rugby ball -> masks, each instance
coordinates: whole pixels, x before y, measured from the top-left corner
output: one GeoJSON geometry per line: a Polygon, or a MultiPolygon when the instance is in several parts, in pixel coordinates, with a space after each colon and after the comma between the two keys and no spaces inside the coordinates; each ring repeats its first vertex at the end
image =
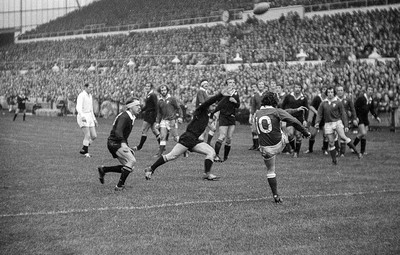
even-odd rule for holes
{"type": "Polygon", "coordinates": [[[256,3],[255,2],[253,11],[254,15],[261,15],[267,12],[270,8],[270,2],[258,2],[260,3],[256,3]]]}

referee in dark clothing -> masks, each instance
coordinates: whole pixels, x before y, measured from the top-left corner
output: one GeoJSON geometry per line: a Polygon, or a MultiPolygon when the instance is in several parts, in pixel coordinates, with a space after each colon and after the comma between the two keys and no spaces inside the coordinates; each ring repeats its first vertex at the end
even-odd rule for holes
{"type": "Polygon", "coordinates": [[[214,149],[207,143],[199,140],[199,136],[203,133],[208,124],[209,118],[208,112],[211,105],[220,100],[226,95],[230,95],[232,91],[228,85],[218,94],[209,98],[194,111],[192,120],[188,125],[186,130],[180,137],[178,142],[168,154],[159,156],[155,163],[145,169],[145,176],[146,180],[150,180],[152,175],[157,168],[165,163],[176,159],[187,151],[195,152],[206,155],[204,163],[204,180],[210,180],[210,181],[219,179],[219,177],[211,173],[211,168],[213,164],[215,153],[214,149]]]}

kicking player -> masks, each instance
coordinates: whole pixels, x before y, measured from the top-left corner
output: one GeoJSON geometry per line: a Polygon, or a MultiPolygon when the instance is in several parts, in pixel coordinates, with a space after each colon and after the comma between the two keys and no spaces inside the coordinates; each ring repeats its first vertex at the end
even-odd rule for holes
{"type": "Polygon", "coordinates": [[[84,134],[83,145],[82,149],[80,150],[80,154],[84,155],[87,157],[91,157],[88,151],[88,147],[90,146],[91,142],[95,140],[97,136],[95,127],[99,124],[98,123],[94,114],[93,107],[92,94],[93,88],[93,84],[86,83],[84,86],[83,91],[78,95],[76,107],[77,113],[78,111],[77,118],[77,122],[79,126],[82,130],[84,134]]]}
{"type": "Polygon", "coordinates": [[[345,142],[349,147],[355,151],[359,158],[361,158],[361,153],[358,153],[350,138],[346,136],[345,132],[348,132],[348,123],[347,116],[345,112],[344,107],[341,101],[337,99],[335,90],[332,86],[326,89],[326,98],[320,105],[318,109],[317,120],[316,118],[315,128],[318,128],[322,119],[324,120],[324,132],[328,139],[329,144],[328,149],[332,158],[332,162],[335,166],[337,164],[337,160],[336,155],[337,151],[335,146],[335,142],[336,132],[340,140],[345,142]]]}
{"type": "Polygon", "coordinates": [[[355,102],[355,108],[358,120],[358,133],[354,141],[355,147],[361,140],[361,146],[360,150],[361,154],[365,154],[366,146],[366,136],[368,131],[368,127],[370,123],[368,117],[369,111],[380,124],[381,120],[377,115],[372,102],[373,88],[370,86],[368,86],[366,92],[358,96],[355,102]]]}
{"type": "Polygon", "coordinates": [[[144,87],[144,90],[146,94],[145,102],[144,103],[144,107],[142,108],[143,118],[144,120],[142,126],[142,133],[139,145],[137,145],[136,149],[141,150],[144,144],[147,139],[147,134],[149,129],[151,129],[157,140],[159,144],[160,142],[160,133],[158,129],[156,127],[157,109],[158,99],[156,94],[153,89],[154,89],[153,83],[147,82],[144,87]]]}
{"type": "Polygon", "coordinates": [[[276,155],[282,151],[288,141],[285,133],[281,129],[281,122],[284,121],[300,132],[306,137],[310,137],[310,133],[306,129],[296,118],[290,115],[298,111],[304,111],[303,107],[296,109],[287,109],[286,111],[277,107],[278,103],[278,99],[275,93],[267,92],[261,102],[261,109],[256,112],[254,120],[259,139],[260,151],[267,169],[267,180],[272,192],[275,203],[282,203],[282,200],[278,193],[277,186],[277,182],[275,168],[276,155]]]}
{"type": "Polygon", "coordinates": [[[199,137],[204,131],[207,126],[209,119],[209,107],[216,102],[220,100],[225,96],[229,96],[233,94],[232,86],[226,86],[221,92],[205,101],[205,102],[197,107],[193,114],[193,118],[188,125],[186,130],[180,137],[179,141],[169,153],[165,155],[161,155],[151,166],[145,169],[145,176],[146,180],[150,180],[156,169],[167,162],[177,159],[180,155],[184,154],[187,150],[205,155],[206,155],[204,163],[204,175],[203,179],[211,181],[219,179],[219,177],[211,173],[211,170],[216,153],[212,147],[204,141],[200,141],[199,137]]]}
{"type": "Polygon", "coordinates": [[[126,101],[126,111],[120,113],[115,119],[109,136],[107,142],[107,146],[109,151],[113,157],[118,159],[121,165],[111,166],[102,166],[98,167],[99,177],[100,183],[104,185],[104,178],[107,173],[111,172],[120,173],[120,178],[118,183],[114,189],[116,191],[122,191],[125,186],[125,182],[127,178],[132,171],[136,162],[133,149],[130,148],[128,144],[128,138],[132,130],[133,125],[136,118],[135,116],[140,112],[140,101],[135,98],[126,101]]]}

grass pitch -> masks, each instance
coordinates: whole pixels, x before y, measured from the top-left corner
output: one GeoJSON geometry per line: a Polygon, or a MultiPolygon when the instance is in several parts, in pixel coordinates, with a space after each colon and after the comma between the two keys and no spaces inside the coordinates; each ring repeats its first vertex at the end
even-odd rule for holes
{"type": "MultiPolygon", "coordinates": [[[[12,114],[0,115],[0,254],[400,254],[400,133],[370,132],[367,145],[368,155],[359,161],[350,151],[333,166],[329,157],[320,153],[321,139],[317,141],[314,154],[302,154],[296,159],[284,154],[277,157],[278,188],[285,202],[281,205],[274,205],[261,156],[256,152],[247,150],[251,142],[249,126],[237,126],[229,161],[214,164],[213,172],[221,176],[221,180],[214,182],[202,181],[203,156],[191,153],[188,158],[180,158],[158,168],[151,181],[144,181],[143,169],[154,162],[158,144],[151,133],[143,149],[136,153],[137,167],[128,178],[125,192],[114,192],[113,188],[119,179],[118,174],[107,174],[104,186],[98,182],[97,165],[114,165],[118,163],[107,151],[106,142],[113,119],[100,119],[97,138],[90,148],[91,158],[84,158],[79,155],[83,135],[77,125],[74,117],[62,117],[56,118],[27,116],[27,122],[22,122],[22,116],[12,123],[12,114]]],[[[129,141],[132,146],[139,141],[141,121],[137,120],[129,141]]],[[[167,152],[171,149],[174,142],[168,141],[167,152]]],[[[304,141],[302,151],[307,149],[308,141],[304,141]]]]}

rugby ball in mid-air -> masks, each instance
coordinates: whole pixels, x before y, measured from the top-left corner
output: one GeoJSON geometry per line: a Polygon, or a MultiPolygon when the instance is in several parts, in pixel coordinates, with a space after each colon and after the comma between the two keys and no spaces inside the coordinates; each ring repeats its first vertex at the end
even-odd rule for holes
{"type": "Polygon", "coordinates": [[[268,2],[257,2],[259,3],[255,3],[254,6],[253,13],[256,15],[260,15],[266,13],[270,8],[270,3],[268,2]]]}

